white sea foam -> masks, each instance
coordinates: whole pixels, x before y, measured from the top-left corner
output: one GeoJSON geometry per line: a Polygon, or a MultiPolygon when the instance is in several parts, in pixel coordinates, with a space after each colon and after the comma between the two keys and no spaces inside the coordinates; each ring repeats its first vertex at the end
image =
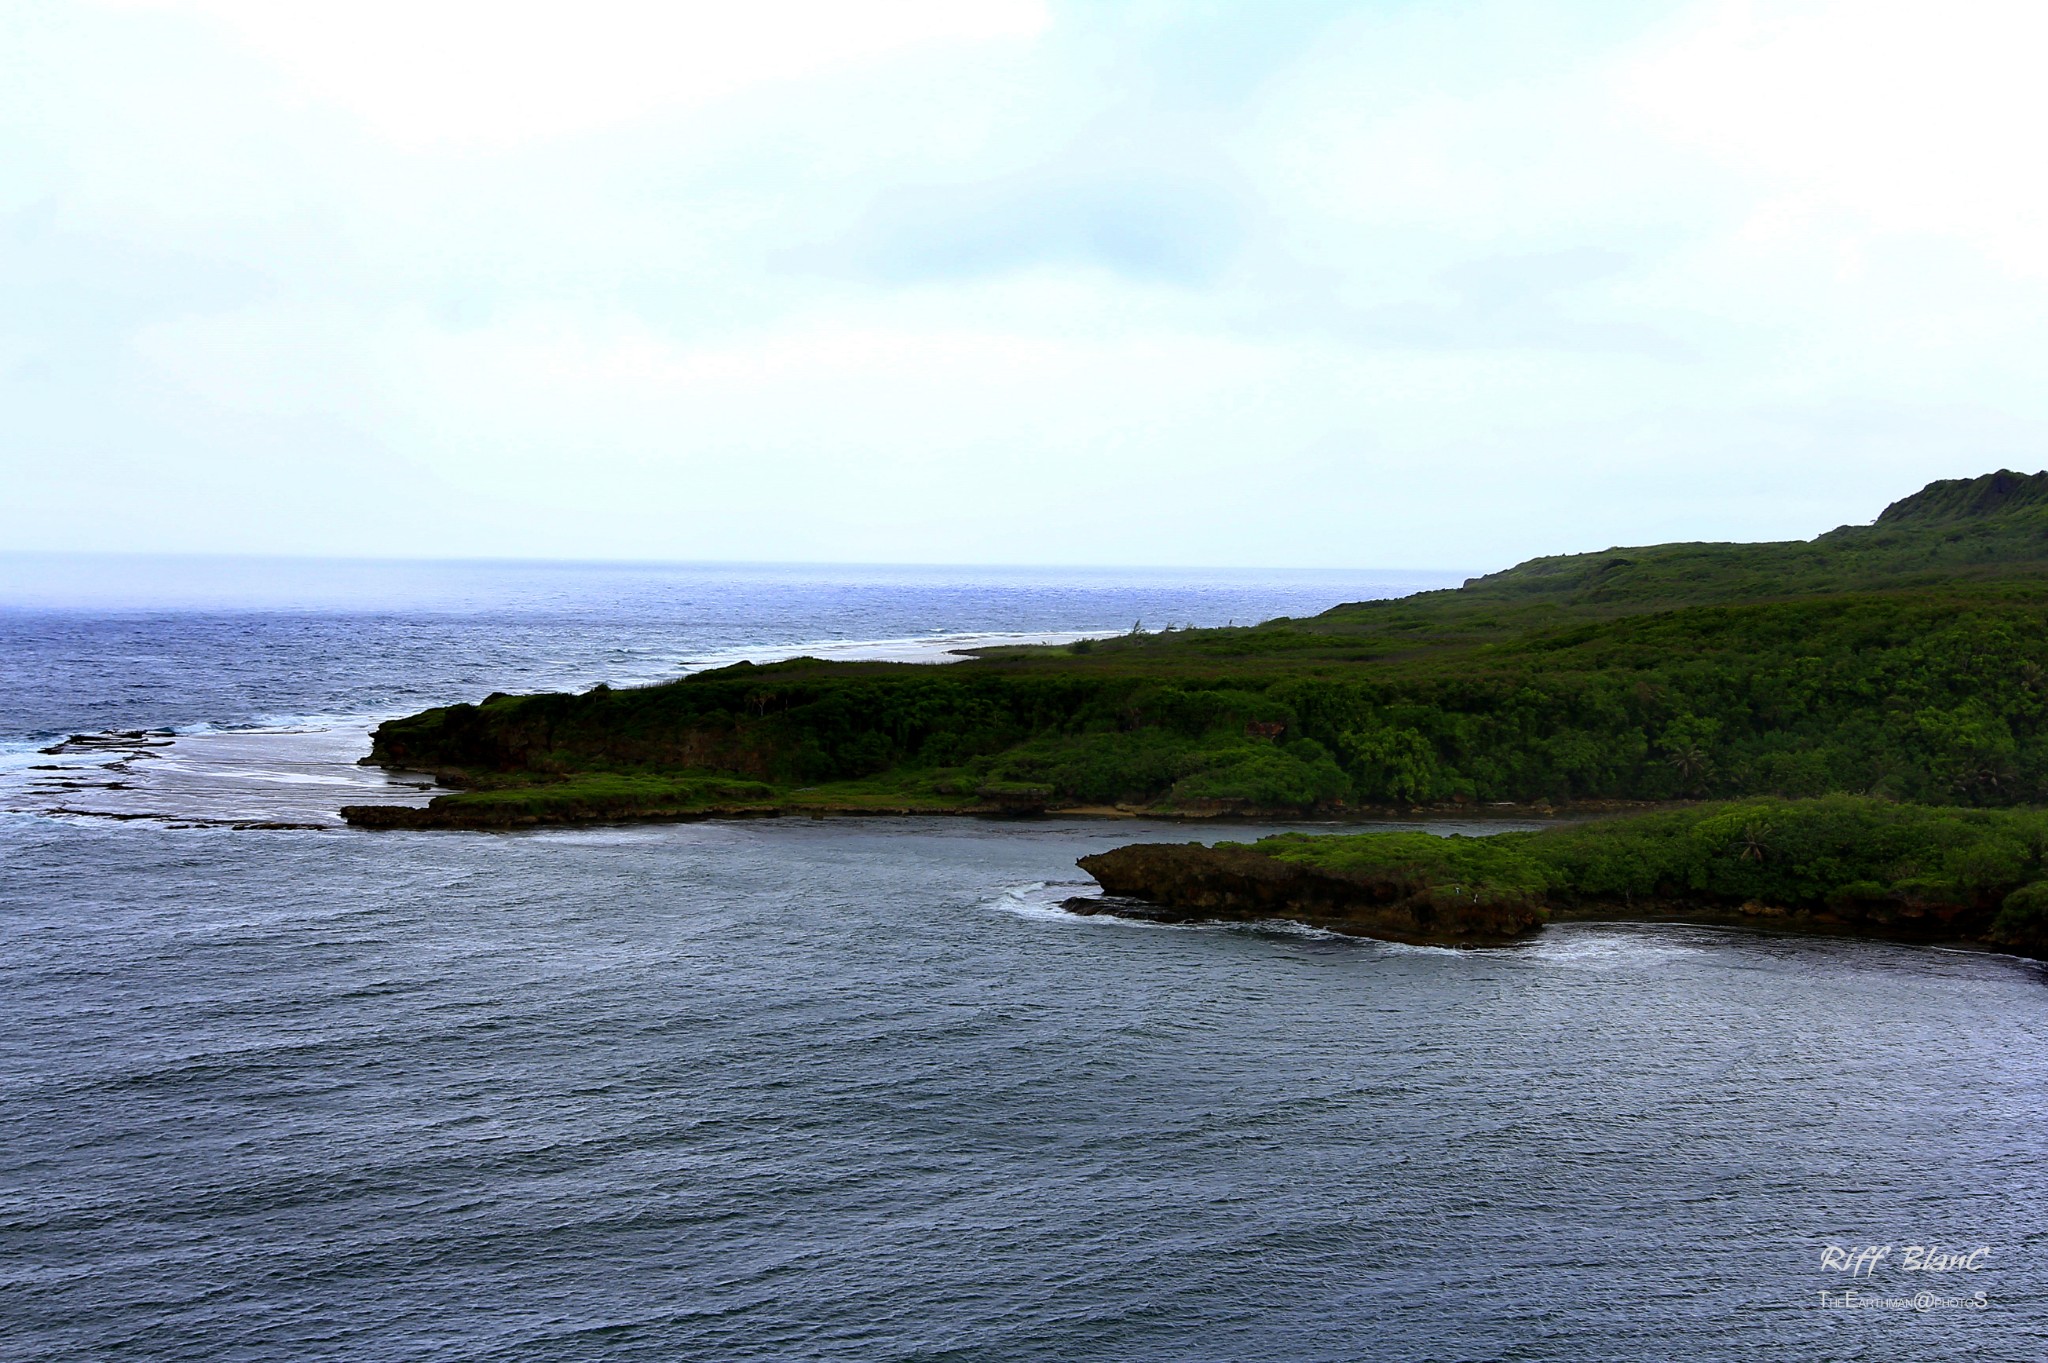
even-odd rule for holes
{"type": "Polygon", "coordinates": [[[1060,882],[1033,881],[1018,885],[1006,887],[993,898],[985,902],[984,906],[1026,918],[1072,922],[1088,921],[1087,916],[1073,913],[1062,906],[1066,899],[1085,894],[1095,888],[1093,882],[1060,882]]]}
{"type": "Polygon", "coordinates": [[[1006,888],[983,903],[983,907],[1037,921],[1115,928],[1158,929],[1219,928],[1231,925],[1169,923],[1111,913],[1089,914],[1076,913],[1064,907],[1066,899],[1080,897],[1094,897],[1100,893],[1094,881],[1034,881],[1006,888]]]}
{"type": "MultiPolygon", "coordinates": [[[[962,661],[974,649],[1011,646],[1062,645],[1085,639],[1107,637],[1101,632],[936,632],[927,635],[872,639],[826,639],[769,647],[739,647],[705,654],[681,665],[684,674],[749,662],[764,664],[804,657],[833,661],[881,661],[938,664],[962,661]]],[[[651,681],[674,679],[672,674],[651,681]]]]}
{"type": "Polygon", "coordinates": [[[126,742],[121,734],[90,735],[84,744],[69,741],[26,754],[10,753],[0,772],[0,808],[70,818],[140,820],[212,825],[283,824],[341,828],[340,806],[355,803],[422,803],[433,794],[430,778],[360,766],[357,761],[367,750],[371,721],[359,720],[248,729],[199,726],[175,735],[145,735],[126,742]]]}
{"type": "Polygon", "coordinates": [[[1558,926],[1548,929],[1527,945],[1507,948],[1539,963],[1574,968],[1605,970],[1636,968],[1703,954],[1702,948],[1673,937],[1671,930],[1655,927],[1622,929],[1587,926],[1558,926]]]}
{"type": "Polygon", "coordinates": [[[1099,887],[1092,881],[1035,881],[1006,888],[982,906],[1033,920],[1182,932],[1248,934],[1310,942],[1379,946],[1391,951],[1459,954],[1448,948],[1412,947],[1347,934],[1287,919],[1165,921],[1116,913],[1078,914],[1064,907],[1067,899],[1100,895],[1099,887]]]}
{"type": "Polygon", "coordinates": [[[1471,959],[1472,949],[1468,948],[1383,941],[1381,944],[1389,954],[1471,959]]]}

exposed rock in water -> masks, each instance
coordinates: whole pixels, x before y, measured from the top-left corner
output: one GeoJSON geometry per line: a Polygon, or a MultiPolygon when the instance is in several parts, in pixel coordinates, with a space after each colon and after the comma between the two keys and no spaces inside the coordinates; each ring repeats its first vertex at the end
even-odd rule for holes
{"type": "MultiPolygon", "coordinates": [[[[1077,864],[1097,880],[1109,895],[1145,901],[1152,908],[1142,916],[1167,921],[1288,919],[1339,932],[1415,944],[1459,946],[1499,944],[1540,928],[1546,918],[1541,902],[1530,896],[1474,893],[1461,887],[1431,886],[1405,876],[1335,871],[1284,861],[1246,847],[1213,847],[1193,844],[1136,844],[1080,858],[1077,864]]],[[[1082,913],[1113,911],[1116,906],[1097,900],[1068,900],[1067,908],[1082,913]]]]}
{"type": "Polygon", "coordinates": [[[83,752],[134,750],[140,755],[140,751],[146,748],[171,746],[175,737],[167,730],[124,730],[87,734],[73,734],[61,742],[39,749],[40,754],[59,755],[83,752]]]}

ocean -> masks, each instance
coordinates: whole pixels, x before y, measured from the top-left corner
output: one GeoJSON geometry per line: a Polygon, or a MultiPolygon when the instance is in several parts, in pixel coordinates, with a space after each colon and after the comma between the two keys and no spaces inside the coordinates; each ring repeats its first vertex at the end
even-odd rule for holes
{"type": "Polygon", "coordinates": [[[340,802],[427,794],[352,763],[377,718],[499,691],[650,682],[730,660],[809,654],[942,660],[972,643],[1289,616],[1457,581],[1429,574],[314,562],[0,557],[0,1353],[9,1360],[1653,1360],[2041,1359],[2048,1350],[2048,971],[1995,955],[1674,926],[1560,925],[1519,947],[1455,952],[1352,940],[1292,927],[1163,926],[1067,915],[1058,904],[1088,886],[1074,858],[1127,840],[1251,837],[1265,830],[1077,820],[782,820],[485,834],[350,831],[331,817],[340,802]]]}

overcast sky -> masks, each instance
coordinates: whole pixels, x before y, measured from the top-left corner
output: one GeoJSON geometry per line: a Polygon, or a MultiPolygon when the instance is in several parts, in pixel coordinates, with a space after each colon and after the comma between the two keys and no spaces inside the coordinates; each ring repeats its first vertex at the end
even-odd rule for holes
{"type": "Polygon", "coordinates": [[[1533,554],[1681,538],[1784,538],[1864,519],[1929,479],[2048,463],[2047,5],[2025,3],[1735,3],[891,0],[797,2],[0,0],[0,548],[633,558],[1494,568],[1533,554]]]}

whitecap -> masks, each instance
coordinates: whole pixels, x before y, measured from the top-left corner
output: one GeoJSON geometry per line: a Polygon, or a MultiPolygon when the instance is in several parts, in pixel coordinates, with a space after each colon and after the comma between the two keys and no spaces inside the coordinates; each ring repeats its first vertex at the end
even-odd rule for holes
{"type": "Polygon", "coordinates": [[[1617,929],[1609,927],[1552,926],[1528,944],[1506,948],[1538,963],[1573,968],[1607,970],[1645,966],[1706,954],[1703,950],[1656,929],[1617,929]]]}

